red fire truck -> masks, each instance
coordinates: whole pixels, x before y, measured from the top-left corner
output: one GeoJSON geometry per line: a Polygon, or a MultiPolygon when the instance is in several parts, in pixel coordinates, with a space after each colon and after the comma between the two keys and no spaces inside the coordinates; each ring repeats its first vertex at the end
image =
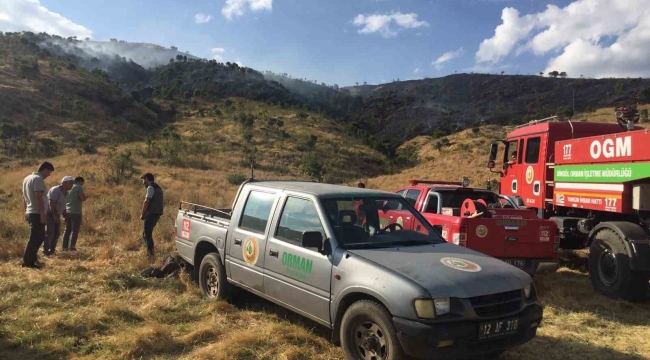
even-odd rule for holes
{"type": "MultiPolygon", "coordinates": [[[[549,272],[557,269],[558,261],[559,239],[556,224],[551,220],[538,219],[534,210],[517,208],[511,200],[492,191],[485,189],[469,187],[469,179],[464,178],[462,182],[457,182],[422,180],[410,180],[410,185],[399,188],[396,192],[401,195],[449,242],[475,250],[500,259],[527,272],[532,276],[539,268],[549,272]]],[[[396,219],[404,228],[411,228],[411,220],[407,212],[394,209],[384,215],[390,219],[396,219]]]]}
{"type": "Polygon", "coordinates": [[[514,130],[503,140],[493,141],[487,167],[500,174],[500,192],[517,200],[519,206],[535,209],[539,217],[554,220],[558,226],[562,248],[590,248],[589,271],[593,286],[605,295],[627,299],[638,299],[646,296],[650,274],[650,135],[647,130],[633,125],[638,119],[638,113],[629,107],[616,108],[618,124],[559,121],[550,118],[532,122],[514,130]],[[504,149],[502,169],[497,171],[495,162],[500,143],[504,149]]]}

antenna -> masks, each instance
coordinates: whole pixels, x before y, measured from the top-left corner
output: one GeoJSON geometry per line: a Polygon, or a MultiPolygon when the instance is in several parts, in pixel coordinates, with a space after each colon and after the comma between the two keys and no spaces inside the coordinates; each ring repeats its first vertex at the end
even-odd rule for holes
{"type": "Polygon", "coordinates": [[[573,107],[572,116],[576,115],[575,114],[575,90],[573,90],[573,95],[572,99],[573,107]]]}
{"type": "Polygon", "coordinates": [[[253,180],[254,178],[254,161],[251,161],[250,169],[251,171],[251,175],[250,179],[253,180]]]}

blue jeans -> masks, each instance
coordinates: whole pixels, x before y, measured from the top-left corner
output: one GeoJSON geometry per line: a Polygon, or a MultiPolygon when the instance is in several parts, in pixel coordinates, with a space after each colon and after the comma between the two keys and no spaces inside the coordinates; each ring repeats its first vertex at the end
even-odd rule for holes
{"type": "Polygon", "coordinates": [[[154,253],[154,241],[152,236],[153,230],[162,215],[150,214],[145,216],[144,222],[143,237],[145,243],[147,247],[148,252],[153,255],[154,253]]]}
{"type": "Polygon", "coordinates": [[[43,242],[45,238],[45,225],[41,223],[41,219],[39,214],[28,214],[28,218],[30,227],[30,235],[23,256],[23,264],[28,265],[33,265],[37,260],[37,254],[38,250],[43,242]]]}
{"type": "Polygon", "coordinates": [[[44,246],[43,244],[45,254],[52,253],[55,251],[58,240],[60,236],[61,230],[61,223],[56,223],[54,214],[48,211],[47,217],[47,221],[46,228],[44,246]]]}
{"type": "Polygon", "coordinates": [[[66,225],[63,238],[63,245],[62,245],[64,249],[75,248],[80,229],[82,218],[82,214],[67,214],[66,225]]]}

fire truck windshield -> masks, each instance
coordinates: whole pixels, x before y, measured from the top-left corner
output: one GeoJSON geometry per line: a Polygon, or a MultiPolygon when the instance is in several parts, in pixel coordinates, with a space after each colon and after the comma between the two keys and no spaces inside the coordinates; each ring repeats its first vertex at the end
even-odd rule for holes
{"type": "Polygon", "coordinates": [[[499,197],[494,193],[487,191],[477,191],[473,190],[469,191],[461,189],[457,190],[450,190],[438,191],[442,198],[442,207],[456,208],[460,208],[463,202],[467,199],[475,200],[475,201],[480,199],[485,201],[489,206],[489,204],[500,203],[499,197]]]}

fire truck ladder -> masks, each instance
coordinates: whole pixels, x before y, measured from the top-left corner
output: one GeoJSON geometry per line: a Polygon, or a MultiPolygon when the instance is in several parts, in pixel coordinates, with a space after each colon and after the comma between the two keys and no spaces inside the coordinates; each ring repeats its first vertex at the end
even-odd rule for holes
{"type": "MultiPolygon", "coordinates": [[[[545,181],[545,184],[547,188],[546,194],[551,196],[549,197],[551,198],[546,198],[543,200],[547,203],[553,203],[553,198],[554,196],[553,192],[554,186],[554,181],[547,181],[549,180],[545,181]]],[[[555,163],[548,162],[544,165],[546,165],[547,169],[554,169],[556,165],[555,164],[555,163]]]]}

